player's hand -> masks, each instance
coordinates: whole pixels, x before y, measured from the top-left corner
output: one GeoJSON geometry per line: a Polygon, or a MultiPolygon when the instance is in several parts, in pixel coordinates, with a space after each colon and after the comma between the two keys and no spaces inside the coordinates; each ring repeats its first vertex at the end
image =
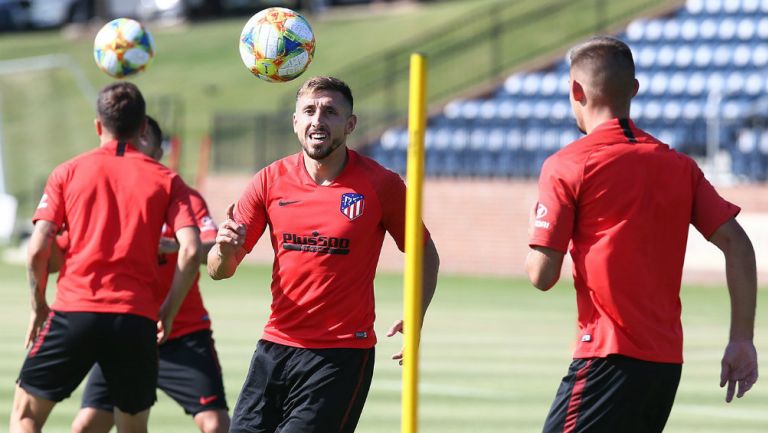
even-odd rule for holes
{"type": "MultiPolygon", "coordinates": [[[[402,334],[403,332],[403,320],[397,320],[393,324],[388,331],[386,335],[387,337],[391,337],[399,333],[402,334]]],[[[403,365],[403,348],[399,352],[392,355],[391,359],[398,361],[399,365],[403,365]]]]}
{"type": "Polygon", "coordinates": [[[157,343],[160,344],[164,343],[170,335],[172,326],[172,320],[165,319],[165,320],[162,319],[157,321],[157,343]]]}
{"type": "Polygon", "coordinates": [[[726,402],[731,402],[735,393],[737,398],[741,398],[746,392],[750,390],[758,378],[758,372],[757,353],[752,340],[740,340],[738,341],[730,341],[726,348],[721,364],[721,375],[720,386],[723,387],[727,385],[726,396],[726,402]],[[738,392],[735,391],[738,383],[738,392]]]}
{"type": "Polygon", "coordinates": [[[44,303],[39,305],[31,312],[30,321],[25,340],[25,348],[29,348],[39,335],[50,315],[50,307],[44,303]]]}
{"type": "Polygon", "coordinates": [[[234,252],[238,247],[242,247],[244,245],[246,236],[246,225],[235,222],[233,213],[235,205],[233,202],[227,209],[226,214],[227,218],[219,227],[216,238],[216,243],[219,247],[220,253],[226,254],[234,252]]]}

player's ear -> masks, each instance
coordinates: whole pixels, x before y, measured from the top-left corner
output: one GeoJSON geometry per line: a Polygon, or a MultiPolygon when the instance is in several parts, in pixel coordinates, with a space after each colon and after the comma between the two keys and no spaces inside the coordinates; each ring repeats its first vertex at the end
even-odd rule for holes
{"type": "Polygon", "coordinates": [[[353,114],[348,117],[345,127],[345,133],[348,134],[352,133],[356,127],[357,119],[356,115],[353,114]]]}
{"type": "Polygon", "coordinates": [[[294,112],[292,116],[292,120],[293,128],[294,133],[298,133],[297,128],[297,122],[296,113],[294,112]]]}
{"type": "Polygon", "coordinates": [[[576,80],[572,79],[570,85],[570,89],[573,100],[577,101],[583,105],[586,100],[586,93],[584,88],[580,82],[576,80]]]}
{"type": "Polygon", "coordinates": [[[103,132],[103,126],[99,118],[95,118],[94,121],[94,125],[98,136],[101,137],[103,132]]]}
{"type": "Polygon", "coordinates": [[[637,94],[639,90],[639,82],[636,78],[634,79],[633,80],[633,90],[632,97],[635,97],[637,94]]]}

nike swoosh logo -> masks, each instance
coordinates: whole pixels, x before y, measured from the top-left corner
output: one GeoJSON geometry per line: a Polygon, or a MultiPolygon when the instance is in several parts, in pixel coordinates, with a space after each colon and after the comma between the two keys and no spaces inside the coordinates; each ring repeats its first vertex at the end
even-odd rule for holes
{"type": "Polygon", "coordinates": [[[299,203],[300,201],[301,200],[286,201],[282,201],[282,200],[278,202],[278,205],[282,207],[282,206],[286,206],[292,204],[299,203]]]}
{"type": "Polygon", "coordinates": [[[205,397],[206,396],[201,396],[199,400],[199,403],[204,406],[211,403],[219,398],[216,394],[211,396],[205,397]]]}

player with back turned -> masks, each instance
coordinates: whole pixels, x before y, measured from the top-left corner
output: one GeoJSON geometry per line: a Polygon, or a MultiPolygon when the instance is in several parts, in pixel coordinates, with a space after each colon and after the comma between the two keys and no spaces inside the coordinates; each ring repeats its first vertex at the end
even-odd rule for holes
{"type": "Polygon", "coordinates": [[[529,254],[526,263],[530,279],[537,288],[548,291],[558,280],[564,255],[570,245],[578,307],[578,333],[573,361],[561,384],[543,429],[544,433],[657,433],[663,430],[672,407],[679,382],[683,363],[680,288],[689,224],[724,253],[731,304],[730,338],[722,360],[721,386],[727,385],[726,401],[742,396],[757,380],[757,358],[753,337],[756,297],[756,274],[755,257],[751,242],[735,218],[740,209],[719,196],[692,159],[677,152],[640,129],[629,118],[631,100],[639,90],[630,47],[613,37],[596,37],[570,50],[570,98],[578,128],[588,135],[566,146],[545,161],[539,180],[539,195],[532,219],[529,254]]]}
{"type": "MultiPolygon", "coordinates": [[[[159,346],[159,365],[157,386],[181,406],[192,418],[202,433],[226,433],[229,427],[229,420],[221,370],[213,339],[209,315],[204,305],[198,284],[199,271],[174,320],[171,333],[166,341],[159,346]]],[[[72,424],[72,433],[108,433],[114,424],[113,405],[103,371],[97,363],[92,369],[83,394],[81,408],[72,424]]],[[[179,246],[172,230],[165,225],[159,247],[154,253],[157,258],[160,276],[157,289],[158,302],[162,301],[171,287],[179,246]]],[[[189,187],[189,201],[199,229],[203,258],[214,242],[217,229],[202,195],[189,187]]],[[[147,128],[142,138],[139,150],[159,162],[163,155],[161,127],[153,118],[147,116],[147,128]]],[[[57,237],[58,252],[68,250],[68,231],[57,237]]]]}
{"type": "MultiPolygon", "coordinates": [[[[256,174],[219,229],[216,242],[208,256],[208,272],[215,279],[230,278],[246,254],[251,250],[266,228],[275,254],[271,288],[273,300],[271,313],[252,360],[248,375],[233,413],[231,432],[349,433],[354,431],[366,399],[373,372],[375,335],[373,325],[375,316],[373,282],[385,233],[389,232],[402,251],[404,247],[406,187],[399,176],[347,147],[346,138],[356,126],[351,90],[344,82],[331,77],[316,77],[306,81],[298,91],[293,120],[294,130],[302,146],[302,152],[277,161],[256,174]]],[[[423,299],[423,316],[435,290],[439,258],[434,245],[425,228],[423,299]]],[[[402,330],[402,321],[398,321],[389,331],[390,336],[402,330]]],[[[392,358],[402,359],[402,352],[392,358]]]]}
{"type": "Polygon", "coordinates": [[[80,155],[58,166],[49,177],[43,197],[33,217],[35,225],[29,244],[28,271],[32,297],[32,315],[27,340],[32,343],[18,379],[9,429],[12,433],[40,431],[55,404],[70,395],[96,362],[102,368],[115,405],[115,422],[120,432],[146,432],[149,409],[156,399],[157,361],[157,339],[164,340],[172,331],[172,322],[198,270],[200,247],[197,225],[190,209],[188,189],[180,177],[138,150],[140,136],[146,125],[144,98],[136,86],[126,82],[116,82],[105,87],[98,95],[95,125],[101,147],[80,155]],[[164,222],[172,228],[180,244],[176,272],[169,292],[158,312],[156,252],[164,222]],[[45,295],[51,246],[63,225],[69,230],[70,242],[58,279],[55,301],[49,309],[45,295]]]}

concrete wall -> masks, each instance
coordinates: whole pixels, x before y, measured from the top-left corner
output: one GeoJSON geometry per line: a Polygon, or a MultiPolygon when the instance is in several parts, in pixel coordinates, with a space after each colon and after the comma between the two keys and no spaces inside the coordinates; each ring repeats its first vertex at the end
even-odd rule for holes
{"type": "MultiPolygon", "coordinates": [[[[527,244],[528,214],[537,197],[535,181],[453,179],[428,179],[424,187],[424,219],[438,248],[441,258],[441,272],[452,273],[512,276],[523,276],[523,263],[528,250],[527,244]]],[[[768,276],[768,186],[754,185],[717,188],[725,198],[743,207],[739,220],[751,236],[757,252],[759,273],[768,276]]],[[[724,281],[722,254],[693,229],[689,238],[689,248],[684,276],[687,281],[711,282],[718,283],[724,281]]],[[[211,176],[201,190],[208,202],[215,219],[221,221],[228,203],[236,201],[249,180],[249,176],[211,176]]],[[[379,270],[402,270],[403,256],[388,236],[382,251],[379,270]]],[[[272,251],[268,241],[262,238],[250,256],[250,260],[271,264],[272,251]]],[[[565,268],[563,275],[568,276],[571,272],[565,268]]]]}

